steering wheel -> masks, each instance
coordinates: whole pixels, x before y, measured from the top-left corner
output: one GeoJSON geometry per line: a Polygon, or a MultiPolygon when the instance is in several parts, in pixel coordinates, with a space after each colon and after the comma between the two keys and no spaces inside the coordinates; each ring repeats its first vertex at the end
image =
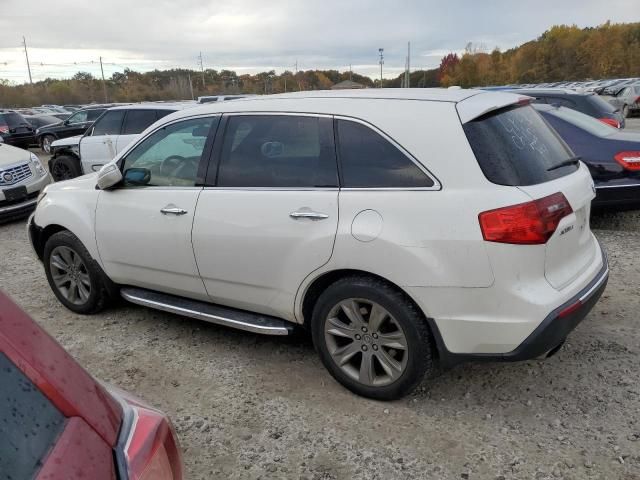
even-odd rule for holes
{"type": "Polygon", "coordinates": [[[159,169],[159,173],[164,176],[168,176],[172,175],[181,164],[185,161],[184,157],[177,155],[171,155],[164,160],[161,164],[159,169]]]}

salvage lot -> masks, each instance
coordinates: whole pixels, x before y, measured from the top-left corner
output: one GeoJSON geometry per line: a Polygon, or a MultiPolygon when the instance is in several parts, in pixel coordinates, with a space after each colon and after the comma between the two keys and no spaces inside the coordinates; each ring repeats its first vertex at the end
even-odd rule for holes
{"type": "MultiPolygon", "coordinates": [[[[72,314],[58,303],[47,285],[41,265],[32,255],[22,221],[0,227],[3,260],[0,272],[0,286],[55,337],[94,375],[135,393],[170,414],[181,438],[188,478],[299,478],[322,479],[363,478],[605,478],[640,479],[640,333],[637,328],[640,276],[638,213],[596,216],[597,234],[610,255],[611,278],[605,295],[556,356],[544,362],[462,365],[425,384],[413,395],[399,402],[379,403],[354,396],[336,384],[322,366],[308,340],[297,338],[269,338],[232,330],[126,304],[89,318],[72,314]]],[[[640,125],[636,118],[629,125],[640,125]]]]}

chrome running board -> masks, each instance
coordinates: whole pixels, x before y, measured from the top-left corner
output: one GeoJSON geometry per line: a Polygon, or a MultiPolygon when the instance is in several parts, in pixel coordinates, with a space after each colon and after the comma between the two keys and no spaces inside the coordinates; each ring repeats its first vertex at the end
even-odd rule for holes
{"type": "Polygon", "coordinates": [[[220,306],[176,296],[139,288],[125,287],[120,292],[123,298],[132,303],[220,325],[266,335],[289,335],[293,330],[294,325],[279,318],[268,316],[220,306]]]}

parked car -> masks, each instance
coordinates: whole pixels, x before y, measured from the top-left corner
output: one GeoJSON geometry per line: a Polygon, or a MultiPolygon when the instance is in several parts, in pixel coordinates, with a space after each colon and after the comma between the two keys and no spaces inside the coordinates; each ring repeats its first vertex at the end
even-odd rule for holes
{"type": "Polygon", "coordinates": [[[87,314],[99,311],[118,295],[134,303],[258,333],[286,336],[297,323],[309,329],[324,365],[339,382],[360,395],[391,400],[408,394],[438,362],[446,366],[469,359],[522,360],[555,352],[600,297],[608,278],[607,260],[588,224],[594,185],[586,165],[581,164],[536,111],[517,95],[476,90],[414,89],[375,89],[344,92],[299,92],[233,102],[218,102],[174,113],[151,126],[97,173],[50,186],[29,222],[30,238],[57,299],[73,312],[87,314]]]}
{"type": "Polygon", "coordinates": [[[29,123],[33,128],[37,130],[38,128],[59,123],[60,123],[61,119],[56,116],[50,115],[44,115],[40,114],[38,115],[25,115],[24,117],[29,123]]]}
{"type": "Polygon", "coordinates": [[[109,106],[100,106],[98,107],[93,107],[80,110],[74,113],[65,120],[52,125],[41,128],[36,131],[36,138],[42,149],[47,153],[51,153],[51,143],[56,140],[83,134],[93,123],[109,106]]]}
{"type": "Polygon", "coordinates": [[[52,142],[50,149],[52,157],[49,161],[49,168],[55,181],[71,179],[84,174],[97,171],[104,165],[109,162],[122,150],[140,133],[159,119],[177,110],[194,106],[195,104],[179,103],[175,104],[167,103],[148,103],[113,107],[105,111],[83,135],[52,142]]]}
{"type": "Polygon", "coordinates": [[[129,394],[101,383],[88,374],[46,331],[0,291],[0,384],[2,388],[2,400],[0,404],[0,470],[3,479],[79,479],[109,480],[117,478],[123,480],[182,480],[183,472],[180,449],[174,430],[169,419],[166,415],[129,394]]]}
{"type": "Polygon", "coordinates": [[[594,180],[597,195],[593,202],[593,207],[621,207],[640,208],[640,133],[619,131],[575,110],[547,105],[535,105],[536,108],[558,133],[573,151],[588,167],[594,180]]]}
{"type": "Polygon", "coordinates": [[[35,130],[22,114],[9,110],[0,110],[0,135],[3,139],[4,143],[23,148],[27,148],[35,143],[35,130]]]}
{"type": "Polygon", "coordinates": [[[201,96],[197,98],[197,103],[202,104],[206,103],[227,101],[240,99],[250,97],[256,95],[250,94],[243,94],[239,95],[213,95],[201,96]]]}
{"type": "Polygon", "coordinates": [[[593,117],[601,121],[617,128],[624,128],[625,124],[625,118],[619,110],[597,95],[592,92],[587,92],[581,93],[567,89],[548,88],[550,89],[520,89],[514,90],[514,93],[530,96],[535,99],[533,103],[544,103],[562,106],[573,109],[593,117]]]}
{"type": "Polygon", "coordinates": [[[613,91],[612,90],[608,96],[606,91],[601,97],[607,101],[616,108],[620,110],[625,118],[628,118],[632,115],[640,111],[640,83],[629,85],[627,85],[613,91]]]}
{"type": "Polygon", "coordinates": [[[31,213],[35,207],[37,198],[41,191],[51,182],[51,178],[38,158],[34,153],[0,142],[0,223],[24,217],[31,213]]]}

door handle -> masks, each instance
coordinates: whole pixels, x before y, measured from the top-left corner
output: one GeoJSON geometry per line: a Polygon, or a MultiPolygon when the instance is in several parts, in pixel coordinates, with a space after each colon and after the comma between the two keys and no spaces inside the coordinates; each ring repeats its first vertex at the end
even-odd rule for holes
{"type": "Polygon", "coordinates": [[[323,213],[306,210],[299,211],[290,212],[289,216],[294,219],[305,218],[313,220],[321,220],[329,218],[329,215],[323,213]]]}
{"type": "Polygon", "coordinates": [[[168,206],[161,209],[160,212],[165,215],[170,214],[180,216],[180,215],[184,215],[188,213],[187,211],[181,208],[177,207],[172,207],[168,206]]]}

